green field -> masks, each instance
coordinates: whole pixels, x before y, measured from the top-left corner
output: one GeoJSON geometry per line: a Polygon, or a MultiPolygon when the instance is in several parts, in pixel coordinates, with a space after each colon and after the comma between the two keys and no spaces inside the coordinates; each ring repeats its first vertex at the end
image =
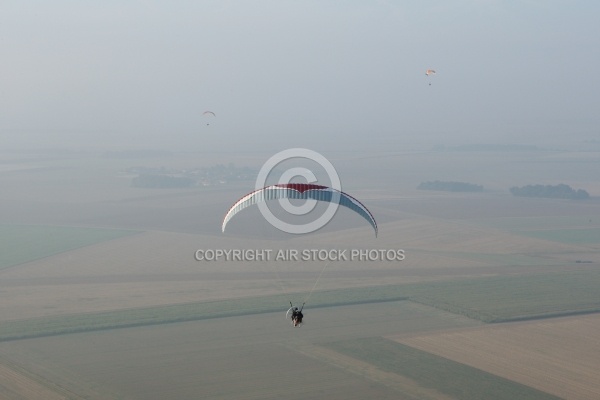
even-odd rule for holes
{"type": "Polygon", "coordinates": [[[585,229],[559,229],[537,230],[527,230],[517,231],[516,233],[530,237],[570,244],[596,244],[600,243],[600,228],[587,228],[585,229]]]}
{"type": "MultiPolygon", "coordinates": [[[[479,323],[407,301],[400,301],[314,309],[308,311],[306,324],[301,328],[293,328],[282,312],[209,319],[191,322],[82,333],[0,343],[0,367],[5,363],[19,366],[35,377],[45,377],[49,389],[64,388],[70,391],[71,399],[222,399],[274,399],[365,399],[372,398],[384,400],[411,399],[402,392],[379,381],[347,371],[344,367],[307,353],[307,348],[323,348],[312,344],[402,333],[417,334],[455,328],[477,327],[479,323]],[[103,395],[95,394],[99,389],[103,395]]],[[[50,398],[40,395],[26,398],[50,398]]]]}
{"type": "Polygon", "coordinates": [[[508,231],[533,230],[556,229],[573,229],[596,228],[600,223],[600,215],[595,215],[589,214],[587,215],[565,216],[561,215],[534,217],[523,216],[515,217],[489,218],[479,218],[471,219],[470,221],[480,225],[508,231]]]}
{"type": "Polygon", "coordinates": [[[16,265],[86,246],[105,241],[119,238],[137,233],[139,231],[93,228],[21,225],[0,225],[0,270],[16,265]]]}
{"type": "Polygon", "coordinates": [[[454,398],[466,400],[472,399],[477,400],[483,399],[490,400],[531,400],[560,399],[557,397],[466,365],[455,362],[396,342],[381,338],[364,338],[330,343],[325,346],[346,355],[371,364],[385,371],[397,374],[413,380],[420,386],[438,391],[454,398]]]}
{"type": "Polygon", "coordinates": [[[467,260],[484,263],[493,266],[521,266],[525,267],[529,266],[552,265],[559,265],[563,262],[559,260],[551,260],[547,257],[523,254],[503,254],[481,253],[454,251],[424,251],[420,250],[422,253],[467,260]]]}
{"type": "Polygon", "coordinates": [[[411,300],[486,322],[502,322],[597,312],[600,312],[600,298],[597,293],[600,282],[600,270],[575,270],[557,272],[539,273],[528,275],[511,275],[407,285],[402,293],[408,295],[411,300]]]}
{"type": "MultiPolygon", "coordinates": [[[[0,324],[0,341],[57,335],[71,333],[161,324],[245,315],[253,315],[287,310],[290,295],[272,295],[268,296],[207,302],[179,304],[174,305],[113,311],[98,313],[91,313],[45,317],[8,321],[0,324]]],[[[373,287],[348,290],[337,290],[314,293],[311,298],[310,308],[319,308],[346,305],[406,300],[407,298],[399,295],[397,287],[373,287]]]]}
{"type": "MultiPolygon", "coordinates": [[[[513,275],[411,284],[368,287],[332,290],[313,293],[307,308],[317,308],[391,301],[409,300],[488,323],[501,322],[600,312],[600,299],[597,289],[600,285],[600,270],[575,270],[566,272],[552,272],[527,275],[513,275]]],[[[160,324],[244,315],[259,314],[286,310],[290,295],[285,294],[207,302],[191,303],[93,313],[24,319],[4,322],[0,327],[0,341],[68,333],[160,324]]]]}

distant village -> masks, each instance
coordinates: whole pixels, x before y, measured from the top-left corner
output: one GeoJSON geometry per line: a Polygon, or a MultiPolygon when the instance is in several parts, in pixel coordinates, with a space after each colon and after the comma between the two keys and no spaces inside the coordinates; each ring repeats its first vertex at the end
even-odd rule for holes
{"type": "Polygon", "coordinates": [[[137,174],[132,179],[131,186],[141,188],[173,188],[206,187],[224,185],[235,182],[252,180],[256,178],[257,171],[248,167],[236,167],[232,162],[227,165],[219,164],[209,167],[202,167],[190,169],[180,169],[161,167],[134,167],[128,168],[125,172],[129,174],[137,174]]]}

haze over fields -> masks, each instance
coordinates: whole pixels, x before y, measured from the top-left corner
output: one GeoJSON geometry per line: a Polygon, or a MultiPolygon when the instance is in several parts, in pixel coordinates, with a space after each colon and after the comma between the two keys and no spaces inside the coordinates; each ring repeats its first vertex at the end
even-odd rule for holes
{"type": "MultiPolygon", "coordinates": [[[[257,4],[224,1],[79,4],[63,1],[0,4],[1,93],[0,104],[0,399],[306,399],[583,399],[600,398],[600,179],[600,124],[597,100],[600,28],[594,19],[600,9],[596,3],[470,1],[397,4],[393,2],[308,2],[268,1],[257,4]],[[377,220],[377,236],[365,216],[341,206],[330,221],[307,235],[278,231],[254,204],[235,215],[222,233],[222,221],[229,208],[257,185],[261,169],[278,151],[303,147],[321,154],[321,159],[302,149],[271,168],[264,185],[288,181],[334,186],[337,174],[341,189],[361,202],[377,220]],[[286,315],[290,304],[305,305],[303,326],[295,329],[286,315]],[[529,185],[540,185],[542,197],[516,196],[512,193],[532,194],[529,185]],[[215,255],[217,251],[238,251],[242,259],[215,255]]],[[[271,217],[295,226],[313,221],[325,212],[328,203],[320,201],[308,215],[290,215],[306,204],[297,198],[287,204],[270,200],[271,217]]]]}

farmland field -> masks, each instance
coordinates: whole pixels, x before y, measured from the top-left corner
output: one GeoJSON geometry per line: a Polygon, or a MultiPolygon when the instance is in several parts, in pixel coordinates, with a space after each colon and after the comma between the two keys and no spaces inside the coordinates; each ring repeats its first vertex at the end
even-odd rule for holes
{"type": "Polygon", "coordinates": [[[591,399],[600,397],[600,315],[591,315],[532,322],[483,327],[422,336],[396,338],[399,342],[506,378],[548,392],[565,399],[591,399]]]}
{"type": "Polygon", "coordinates": [[[0,225],[0,270],[19,264],[31,261],[104,241],[116,239],[137,233],[136,231],[119,230],[111,229],[45,226],[44,226],[0,225]]]}
{"type": "Polygon", "coordinates": [[[600,283],[600,271],[593,269],[573,269],[565,271],[549,270],[545,273],[519,274],[427,283],[408,285],[406,289],[409,299],[468,316],[487,322],[498,322],[573,314],[596,312],[600,311],[600,299],[598,295],[597,288],[600,283]]]}
{"type": "MultiPolygon", "coordinates": [[[[268,225],[256,209],[243,210],[223,235],[219,226],[225,210],[248,189],[246,182],[218,186],[160,190],[130,187],[131,177],[122,172],[140,162],[152,167],[195,168],[201,163],[219,163],[221,155],[189,154],[171,159],[115,160],[100,158],[42,159],[36,167],[17,166],[0,171],[0,181],[7,190],[1,197],[0,237],[0,397],[10,399],[47,398],[131,399],[176,398],[255,399],[273,398],[418,399],[476,398],[483,390],[479,380],[496,386],[500,392],[534,398],[568,397],[538,382],[560,375],[558,368],[538,372],[536,365],[552,352],[551,345],[534,349],[531,343],[565,339],[565,348],[579,356],[585,347],[591,356],[597,353],[594,318],[600,310],[600,250],[597,239],[600,203],[513,198],[502,191],[520,171],[501,154],[474,155],[507,169],[495,176],[474,170],[464,155],[427,153],[374,157],[335,155],[336,165],[346,178],[345,187],[369,206],[379,222],[379,237],[350,210],[341,209],[326,227],[308,236],[285,235],[268,225]],[[403,261],[371,260],[198,261],[194,257],[197,249],[305,250],[312,249],[404,249],[403,261]],[[538,375],[529,382],[486,363],[485,351],[475,364],[465,344],[443,362],[432,343],[457,332],[487,344],[526,353],[516,342],[501,342],[496,331],[530,344],[531,368],[538,375]],[[416,184],[443,172],[490,180],[490,190],[477,194],[416,191],[416,184]],[[290,301],[307,304],[305,325],[295,330],[283,317],[290,301]],[[411,358],[421,368],[410,372],[393,361],[411,358]],[[551,339],[535,329],[510,330],[538,324],[549,327],[551,339]],[[363,174],[375,158],[379,167],[377,175],[363,174]],[[463,382],[470,394],[456,392],[451,381],[463,382]],[[437,386],[425,379],[430,372],[441,378],[437,386]],[[553,323],[578,320],[561,328],[553,323]],[[421,169],[409,169],[415,162],[421,163],[421,169]],[[379,357],[382,350],[393,358],[379,357]]],[[[581,364],[575,363],[577,390],[595,390],[597,365],[583,357],[581,364]]],[[[264,158],[253,153],[238,160],[259,167],[264,158]]],[[[553,362],[574,362],[567,353],[560,353],[553,362]]],[[[582,166],[591,186],[595,185],[595,174],[582,166]]],[[[534,179],[540,171],[530,170],[518,179],[534,179]]],[[[560,165],[551,164],[553,172],[569,178],[560,165]]],[[[526,155],[516,155],[520,163],[530,163],[526,155]]]]}
{"type": "MultiPolygon", "coordinates": [[[[600,283],[600,270],[574,270],[567,272],[549,272],[541,274],[514,275],[398,285],[385,285],[338,289],[311,293],[311,308],[408,300],[427,305],[484,322],[497,322],[544,318],[565,315],[586,314],[600,311],[600,300],[597,294],[597,288],[600,283]]],[[[307,295],[302,293],[289,293],[219,300],[165,305],[142,308],[130,308],[118,310],[38,317],[5,321],[0,327],[0,341],[79,332],[200,320],[233,316],[269,313],[279,309],[291,298],[301,298],[307,295]]]]}
{"type": "MultiPolygon", "coordinates": [[[[382,338],[368,338],[363,339],[335,342],[329,343],[326,347],[372,365],[384,371],[402,376],[413,383],[406,386],[418,386],[420,390],[415,388],[413,396],[418,399],[443,397],[476,400],[480,399],[549,400],[559,398],[532,388],[438,356],[382,338]]],[[[405,388],[404,391],[411,393],[411,388],[405,388]]]]}
{"type": "Polygon", "coordinates": [[[402,394],[380,382],[361,377],[308,354],[306,349],[316,343],[354,339],[401,332],[409,334],[480,325],[468,319],[407,302],[383,303],[335,307],[307,310],[307,322],[302,328],[294,329],[284,318],[284,312],[221,318],[193,322],[75,334],[0,343],[0,358],[53,382],[55,387],[93,398],[162,399],[169,397],[184,398],[257,399],[302,398],[363,399],[371,394],[383,399],[403,399],[402,394]],[[104,395],[95,397],[94,390],[102,388],[104,395]]]}
{"type": "Polygon", "coordinates": [[[581,229],[541,230],[524,230],[519,232],[521,234],[542,239],[566,243],[581,244],[600,244],[600,228],[588,228],[586,229],[581,229]]]}

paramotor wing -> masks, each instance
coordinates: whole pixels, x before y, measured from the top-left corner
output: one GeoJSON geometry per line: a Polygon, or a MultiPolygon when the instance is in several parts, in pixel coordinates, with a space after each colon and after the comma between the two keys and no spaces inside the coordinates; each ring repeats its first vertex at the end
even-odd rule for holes
{"type": "Polygon", "coordinates": [[[373,228],[377,237],[378,230],[377,224],[372,214],[363,204],[353,197],[345,193],[332,188],[320,185],[304,183],[290,183],[286,184],[278,184],[265,187],[251,192],[243,197],[233,204],[224,217],[222,225],[222,231],[225,232],[226,225],[231,219],[235,215],[242,210],[257,203],[275,199],[311,199],[319,201],[332,202],[336,202],[339,198],[339,204],[348,208],[354,211],[366,219],[373,228]]]}

